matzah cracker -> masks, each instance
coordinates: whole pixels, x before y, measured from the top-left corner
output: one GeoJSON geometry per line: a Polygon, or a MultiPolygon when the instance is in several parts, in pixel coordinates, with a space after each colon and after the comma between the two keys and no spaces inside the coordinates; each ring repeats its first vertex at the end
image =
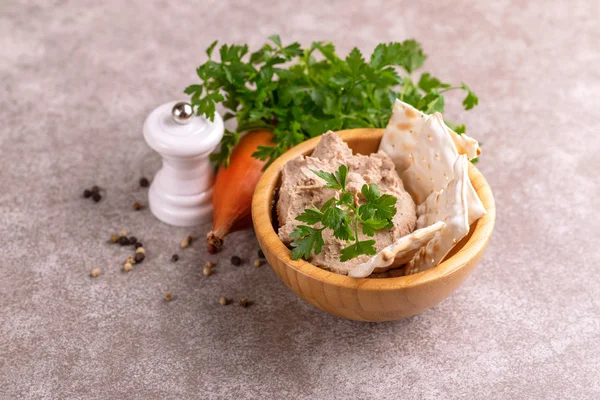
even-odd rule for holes
{"type": "Polygon", "coordinates": [[[447,133],[441,114],[435,113],[427,119],[416,139],[415,147],[408,153],[409,161],[409,166],[401,175],[406,189],[412,196],[416,204],[422,204],[431,193],[445,188],[452,178],[452,168],[458,156],[457,150],[451,138],[447,133]]]}
{"type": "Polygon", "coordinates": [[[370,259],[363,263],[358,265],[348,272],[348,276],[358,278],[363,278],[368,276],[375,272],[383,272],[389,269],[403,264],[411,260],[415,253],[417,251],[424,246],[433,238],[436,233],[441,231],[445,224],[441,221],[433,224],[422,229],[418,229],[409,234],[404,236],[395,242],[383,249],[370,259]]]}
{"type": "Polygon", "coordinates": [[[418,206],[417,211],[418,218],[417,225],[419,229],[429,226],[439,221],[444,221],[445,225],[426,246],[421,248],[414,256],[405,269],[405,274],[410,275],[431,268],[440,263],[456,243],[460,241],[469,231],[467,198],[468,162],[466,155],[460,155],[454,164],[453,173],[454,177],[449,183],[447,188],[431,194],[424,203],[418,206]]]}
{"type": "MultiPolygon", "coordinates": [[[[415,108],[411,105],[400,100],[396,99],[390,118],[380,145],[380,149],[387,153],[395,162],[398,173],[400,174],[409,166],[408,152],[413,148],[416,141],[416,137],[420,131],[424,123],[430,116],[415,108]]],[[[470,160],[479,156],[481,152],[478,142],[474,139],[465,134],[458,134],[444,124],[459,154],[466,154],[470,160]]]]}

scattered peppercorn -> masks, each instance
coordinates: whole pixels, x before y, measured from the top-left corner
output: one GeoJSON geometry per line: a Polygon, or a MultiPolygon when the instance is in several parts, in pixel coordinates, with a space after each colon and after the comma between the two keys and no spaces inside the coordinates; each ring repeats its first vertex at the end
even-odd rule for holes
{"type": "Polygon", "coordinates": [[[119,239],[119,236],[114,234],[112,235],[111,235],[110,239],[111,243],[117,243],[119,239]]]}
{"type": "Polygon", "coordinates": [[[205,266],[203,270],[203,274],[206,276],[210,276],[212,274],[212,270],[211,267],[207,266],[205,266]]]}
{"type": "Polygon", "coordinates": [[[99,202],[102,198],[102,196],[98,193],[93,193],[92,198],[94,202],[99,202]]]}
{"type": "Polygon", "coordinates": [[[119,232],[119,236],[127,236],[128,232],[127,234],[127,231],[123,230],[119,232]]]}
{"type": "Polygon", "coordinates": [[[123,265],[123,271],[125,272],[129,272],[133,270],[133,265],[131,263],[127,262],[123,265]]]}
{"type": "Polygon", "coordinates": [[[249,306],[249,302],[247,298],[241,298],[239,302],[239,305],[243,307],[243,308],[247,308],[249,306]]]}
{"type": "Polygon", "coordinates": [[[127,256],[126,263],[135,264],[136,262],[135,258],[131,256],[129,256],[128,258],[127,256]]]}
{"type": "Polygon", "coordinates": [[[190,236],[188,236],[182,240],[180,244],[180,247],[183,248],[187,248],[192,242],[192,237],[190,236]]]}
{"type": "Polygon", "coordinates": [[[143,253],[136,253],[134,258],[136,263],[140,263],[144,261],[145,257],[145,254],[143,253]]]}
{"type": "Polygon", "coordinates": [[[91,273],[90,271],[90,276],[96,278],[94,277],[98,277],[100,274],[100,269],[96,268],[94,269],[92,269],[91,273]]]}
{"type": "Polygon", "coordinates": [[[214,266],[216,264],[211,261],[206,261],[204,266],[210,268],[214,266]]]}
{"type": "Polygon", "coordinates": [[[140,186],[145,188],[149,186],[149,180],[147,178],[143,177],[139,180],[139,182],[140,186]]]}
{"type": "Polygon", "coordinates": [[[83,193],[84,198],[90,198],[92,196],[92,192],[90,190],[86,189],[85,189],[83,193]]]}
{"type": "Polygon", "coordinates": [[[171,260],[172,262],[176,262],[180,259],[179,258],[178,254],[173,254],[171,260]]]}
{"type": "Polygon", "coordinates": [[[219,301],[221,305],[225,305],[224,306],[229,304],[229,299],[228,299],[225,297],[221,297],[219,301]]]}
{"type": "Polygon", "coordinates": [[[262,265],[262,261],[259,259],[255,259],[254,262],[254,266],[258,268],[259,267],[262,265]]]}
{"type": "Polygon", "coordinates": [[[135,249],[142,247],[143,247],[143,244],[140,242],[136,242],[134,245],[135,249]]]}
{"type": "Polygon", "coordinates": [[[165,294],[164,299],[165,301],[169,302],[173,300],[174,299],[174,295],[173,297],[172,293],[169,292],[165,294]]]}
{"type": "Polygon", "coordinates": [[[231,263],[236,266],[239,266],[241,263],[241,258],[237,256],[232,256],[231,259],[231,263]]]}
{"type": "Polygon", "coordinates": [[[134,245],[136,242],[137,244],[137,238],[134,236],[130,236],[129,239],[129,244],[134,245]]]}
{"type": "Polygon", "coordinates": [[[120,238],[119,236],[118,243],[122,246],[130,245],[129,240],[126,236],[121,236],[120,238]]]}
{"type": "Polygon", "coordinates": [[[144,247],[138,247],[135,251],[136,254],[143,253],[141,254],[145,254],[145,250],[144,247]]]}
{"type": "Polygon", "coordinates": [[[142,205],[138,202],[134,202],[132,206],[133,210],[137,211],[142,209],[142,205]]]}
{"type": "Polygon", "coordinates": [[[259,249],[258,252],[258,258],[263,259],[265,258],[264,251],[263,253],[262,249],[259,249]]]}
{"type": "Polygon", "coordinates": [[[211,244],[212,245],[208,245],[207,250],[208,253],[211,254],[216,254],[218,251],[217,247],[211,244]]]}

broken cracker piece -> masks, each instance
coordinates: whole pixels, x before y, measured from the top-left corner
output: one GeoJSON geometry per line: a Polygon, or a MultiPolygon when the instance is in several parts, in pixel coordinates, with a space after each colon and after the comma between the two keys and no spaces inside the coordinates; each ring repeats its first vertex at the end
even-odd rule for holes
{"type": "Polygon", "coordinates": [[[427,119],[417,139],[415,146],[409,153],[410,165],[401,175],[406,189],[412,196],[416,204],[421,204],[432,193],[446,187],[452,178],[452,169],[458,154],[455,145],[446,131],[441,114],[435,113],[427,119]]]}
{"type": "MultiPolygon", "coordinates": [[[[403,157],[408,157],[408,165],[401,175],[406,189],[411,195],[417,204],[422,204],[430,194],[445,188],[453,177],[453,167],[459,155],[457,148],[446,126],[440,113],[434,113],[422,124],[420,132],[416,136],[410,133],[412,146],[408,153],[399,152],[392,157],[396,163],[397,158],[404,165],[403,157]]],[[[469,179],[467,184],[467,199],[469,207],[469,225],[485,214],[485,209],[469,179]]]]}
{"type": "Polygon", "coordinates": [[[379,150],[384,152],[391,157],[396,166],[396,170],[400,176],[411,164],[410,153],[416,145],[418,137],[427,118],[427,116],[406,103],[396,100],[391,116],[386,127],[381,141],[379,150]]]}
{"type": "MultiPolygon", "coordinates": [[[[387,153],[395,162],[398,173],[401,174],[409,165],[409,156],[408,152],[413,148],[416,142],[416,138],[421,130],[424,123],[430,116],[415,108],[411,105],[400,100],[396,99],[390,119],[381,142],[380,149],[387,153]]],[[[470,160],[479,156],[481,152],[478,142],[474,139],[465,134],[458,134],[455,132],[444,123],[447,132],[450,136],[459,154],[466,154],[470,160]]]]}
{"type": "Polygon", "coordinates": [[[445,225],[441,220],[431,225],[417,230],[405,236],[383,249],[370,259],[349,271],[348,276],[358,278],[363,278],[369,276],[374,272],[378,273],[387,271],[387,270],[401,265],[411,260],[415,253],[433,239],[434,235],[442,230],[445,225]]]}
{"type": "Polygon", "coordinates": [[[466,155],[460,155],[455,163],[453,170],[454,178],[449,183],[446,189],[431,194],[424,203],[418,206],[417,211],[419,217],[417,221],[417,229],[429,226],[439,221],[444,221],[445,225],[426,246],[421,248],[414,256],[405,269],[405,275],[413,274],[433,267],[440,263],[456,243],[460,241],[469,232],[467,194],[468,168],[468,161],[466,155]]]}

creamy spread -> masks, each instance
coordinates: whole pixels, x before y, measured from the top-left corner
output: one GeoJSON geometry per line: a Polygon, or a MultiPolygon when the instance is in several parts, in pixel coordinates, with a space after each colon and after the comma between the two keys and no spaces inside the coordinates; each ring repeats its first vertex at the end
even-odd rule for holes
{"type": "MultiPolygon", "coordinates": [[[[364,184],[376,183],[382,194],[390,194],[397,198],[397,212],[392,221],[394,227],[377,231],[374,237],[369,237],[360,232],[359,240],[375,239],[378,252],[401,237],[414,231],[416,220],[416,208],[411,196],[407,193],[391,159],[384,153],[375,153],[368,155],[353,155],[351,149],[333,131],[324,134],[311,156],[301,156],[286,163],[282,171],[282,179],[277,206],[278,219],[280,227],[278,233],[281,240],[288,245],[294,240],[289,236],[296,226],[305,224],[294,219],[306,209],[315,206],[320,208],[324,202],[338,194],[336,190],[323,188],[325,182],[311,171],[322,170],[334,173],[342,163],[349,167],[346,187],[348,191],[354,194],[355,201],[359,204],[365,203],[360,190],[364,184]]],[[[340,262],[340,250],[352,244],[334,237],[331,230],[325,229],[323,233],[324,245],[321,254],[311,256],[310,262],[321,267],[344,275],[355,266],[368,260],[371,256],[363,255],[345,262],[340,262]]]]}

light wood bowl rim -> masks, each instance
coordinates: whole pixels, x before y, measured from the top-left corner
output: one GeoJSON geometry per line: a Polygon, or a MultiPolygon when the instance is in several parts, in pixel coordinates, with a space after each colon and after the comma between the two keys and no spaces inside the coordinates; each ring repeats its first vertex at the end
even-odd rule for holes
{"type": "MultiPolygon", "coordinates": [[[[426,285],[456,273],[484,251],[493,231],[495,219],[495,202],[489,185],[483,176],[475,166],[469,163],[469,176],[487,212],[482,218],[472,225],[473,234],[458,252],[445,260],[436,267],[412,275],[388,278],[354,278],[328,271],[303,260],[291,260],[291,252],[279,238],[273,227],[270,216],[272,195],[279,182],[281,171],[286,162],[298,156],[311,153],[320,140],[320,136],[308,140],[290,149],[274,161],[267,169],[259,180],[252,200],[252,215],[255,232],[264,248],[262,249],[265,254],[273,255],[283,262],[287,267],[315,280],[342,288],[355,289],[370,291],[393,291],[426,285]]],[[[343,130],[336,132],[345,141],[358,138],[380,140],[383,135],[384,129],[368,128],[343,130]]]]}

